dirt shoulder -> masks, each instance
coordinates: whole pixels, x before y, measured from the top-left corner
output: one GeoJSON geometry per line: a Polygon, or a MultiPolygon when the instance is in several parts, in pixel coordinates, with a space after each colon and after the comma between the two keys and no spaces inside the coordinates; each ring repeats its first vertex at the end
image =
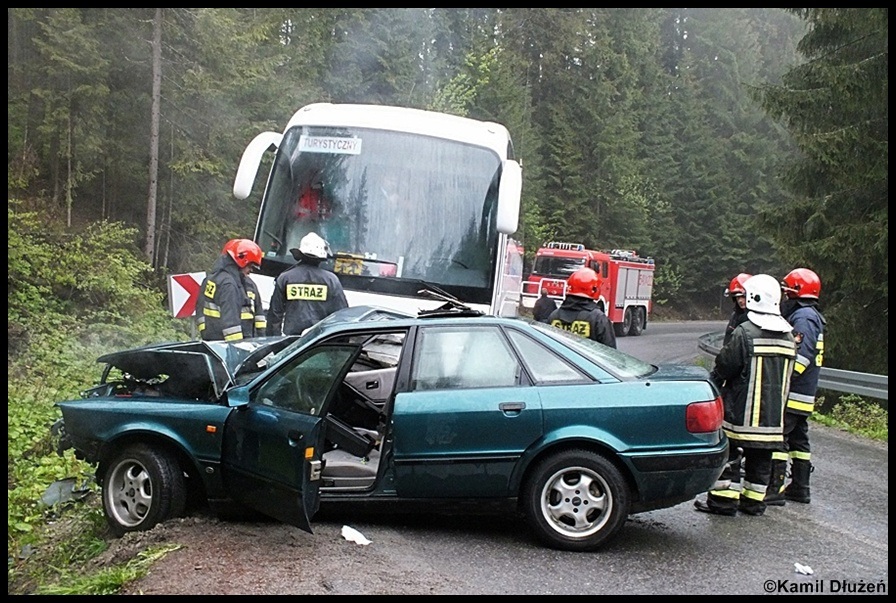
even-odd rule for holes
{"type": "Polygon", "coordinates": [[[418,560],[395,555],[404,548],[397,542],[389,542],[390,535],[380,535],[377,541],[365,546],[346,540],[342,535],[342,525],[334,522],[314,523],[315,534],[274,522],[231,522],[203,516],[197,516],[167,522],[147,532],[129,534],[119,540],[98,560],[98,564],[119,563],[148,548],[175,545],[179,547],[154,563],[146,576],[129,585],[121,594],[132,595],[201,595],[370,594],[443,594],[452,592],[457,587],[433,568],[422,567],[418,560]]]}

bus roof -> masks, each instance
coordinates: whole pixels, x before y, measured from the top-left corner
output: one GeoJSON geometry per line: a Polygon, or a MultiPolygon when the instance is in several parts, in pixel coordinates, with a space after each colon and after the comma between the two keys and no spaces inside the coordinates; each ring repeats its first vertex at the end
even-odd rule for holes
{"type": "Polygon", "coordinates": [[[502,159],[507,159],[510,138],[508,130],[501,124],[476,120],[471,118],[412,108],[382,105],[354,104],[314,103],[303,107],[296,112],[287,124],[286,130],[296,126],[341,126],[392,130],[441,138],[493,149],[502,159]]]}

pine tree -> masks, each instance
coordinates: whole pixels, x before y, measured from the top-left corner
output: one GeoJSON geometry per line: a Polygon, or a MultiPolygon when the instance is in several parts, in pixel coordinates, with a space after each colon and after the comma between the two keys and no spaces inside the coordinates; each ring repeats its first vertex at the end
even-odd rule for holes
{"type": "Polygon", "coordinates": [[[785,179],[792,197],[788,202],[766,208],[763,218],[781,253],[791,266],[812,268],[822,279],[822,303],[828,323],[826,342],[826,364],[873,373],[887,373],[888,311],[888,14],[887,8],[791,9],[808,23],[811,28],[798,45],[806,61],[787,72],[780,83],[757,87],[756,94],[769,114],[781,120],[792,134],[802,156],[789,166],[785,179]]]}

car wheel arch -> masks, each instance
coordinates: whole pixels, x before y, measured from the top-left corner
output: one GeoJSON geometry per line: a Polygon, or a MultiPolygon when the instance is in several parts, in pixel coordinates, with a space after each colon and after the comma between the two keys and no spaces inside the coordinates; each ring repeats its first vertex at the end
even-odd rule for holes
{"type": "Polygon", "coordinates": [[[203,473],[194,456],[178,441],[158,433],[148,432],[129,432],[105,443],[101,449],[96,474],[98,480],[102,483],[103,478],[108,470],[110,462],[122,451],[133,446],[144,445],[172,456],[177,462],[182,470],[191,478],[198,478],[199,483],[203,481],[203,473]]]}
{"type": "Polygon", "coordinates": [[[569,438],[555,440],[551,442],[543,442],[538,448],[532,448],[525,454],[512,478],[511,484],[513,491],[518,497],[533,471],[544,459],[571,450],[582,450],[601,455],[613,463],[625,479],[633,502],[639,501],[640,496],[636,481],[629,468],[621,459],[617,451],[606,443],[598,440],[585,438],[569,438]]]}

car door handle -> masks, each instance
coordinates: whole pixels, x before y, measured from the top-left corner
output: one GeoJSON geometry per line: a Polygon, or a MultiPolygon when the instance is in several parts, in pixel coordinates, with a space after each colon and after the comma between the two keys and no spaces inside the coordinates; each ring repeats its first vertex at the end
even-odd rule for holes
{"type": "Polygon", "coordinates": [[[517,414],[521,412],[526,406],[524,402],[504,402],[499,404],[499,408],[503,413],[517,414]]]}

